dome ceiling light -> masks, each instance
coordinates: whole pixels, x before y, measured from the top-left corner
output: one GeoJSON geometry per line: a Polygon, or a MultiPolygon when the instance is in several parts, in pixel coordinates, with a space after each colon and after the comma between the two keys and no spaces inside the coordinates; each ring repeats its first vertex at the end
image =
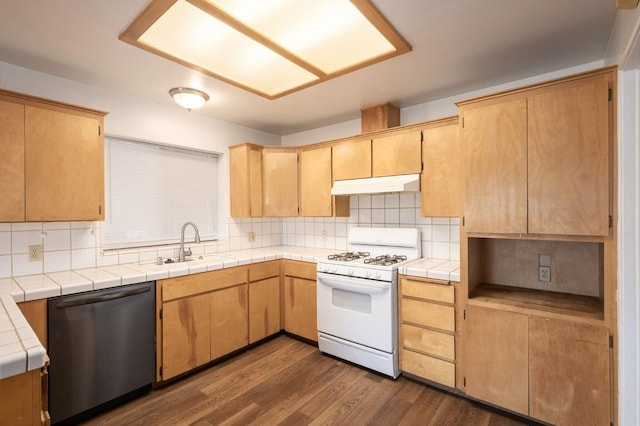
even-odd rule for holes
{"type": "Polygon", "coordinates": [[[178,87],[176,88],[172,88],[169,93],[177,104],[190,111],[193,109],[199,108],[203,106],[205,102],[209,100],[208,94],[200,90],[194,89],[192,88],[178,87]]]}
{"type": "Polygon", "coordinates": [[[411,47],[369,0],[152,0],[146,8],[120,36],[121,40],[266,98],[275,99],[316,84],[411,51],[411,47]]]}

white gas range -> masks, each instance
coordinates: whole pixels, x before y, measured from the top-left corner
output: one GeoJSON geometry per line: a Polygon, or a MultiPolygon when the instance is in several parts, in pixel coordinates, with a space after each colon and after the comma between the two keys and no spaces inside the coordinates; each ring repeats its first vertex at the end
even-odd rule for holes
{"type": "Polygon", "coordinates": [[[420,232],[415,228],[382,228],[354,227],[349,230],[348,243],[348,252],[332,255],[317,264],[317,316],[319,350],[395,378],[399,375],[398,359],[397,314],[397,275],[399,267],[420,257],[420,232]]]}

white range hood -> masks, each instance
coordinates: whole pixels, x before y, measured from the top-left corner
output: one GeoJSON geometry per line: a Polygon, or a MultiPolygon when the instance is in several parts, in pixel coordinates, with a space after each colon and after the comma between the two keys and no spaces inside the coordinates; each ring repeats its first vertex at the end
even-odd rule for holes
{"type": "Polygon", "coordinates": [[[402,175],[379,177],[334,181],[331,191],[331,195],[347,195],[376,194],[402,192],[420,192],[420,174],[411,174],[409,175],[402,175]]]}

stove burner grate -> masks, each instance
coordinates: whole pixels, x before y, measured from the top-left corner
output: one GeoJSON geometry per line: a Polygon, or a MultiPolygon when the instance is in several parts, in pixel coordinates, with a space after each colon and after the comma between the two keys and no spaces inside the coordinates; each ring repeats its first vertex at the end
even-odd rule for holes
{"type": "Polygon", "coordinates": [[[327,256],[328,260],[347,261],[351,261],[363,258],[368,258],[371,254],[368,252],[346,252],[327,256]]]}
{"type": "Polygon", "coordinates": [[[364,259],[364,263],[367,264],[387,266],[395,264],[407,260],[407,256],[401,255],[383,255],[364,259]]]}

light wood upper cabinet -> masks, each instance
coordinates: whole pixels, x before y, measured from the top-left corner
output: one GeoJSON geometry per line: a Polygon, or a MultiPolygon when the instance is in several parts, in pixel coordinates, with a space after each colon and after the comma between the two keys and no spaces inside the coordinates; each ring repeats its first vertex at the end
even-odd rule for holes
{"type": "Polygon", "coordinates": [[[462,167],[463,163],[461,138],[459,136],[459,127],[457,118],[437,126],[423,129],[422,160],[424,167],[421,177],[421,206],[422,216],[429,217],[449,217],[462,216],[462,167]]]}
{"type": "Polygon", "coordinates": [[[528,317],[522,314],[471,306],[467,306],[465,325],[465,340],[466,358],[465,363],[466,385],[466,393],[471,396],[525,415],[529,413],[528,366],[528,317]]]}
{"type": "Polygon", "coordinates": [[[264,204],[263,215],[269,217],[285,217],[298,216],[298,153],[297,149],[283,149],[264,147],[263,152],[263,200],[264,204]]]}
{"type": "Polygon", "coordinates": [[[316,217],[329,216],[349,216],[349,196],[343,196],[336,197],[331,195],[332,177],[332,148],[328,145],[314,148],[304,148],[300,150],[300,216],[312,216],[316,217]]]}
{"type": "Polygon", "coordinates": [[[333,145],[333,153],[332,166],[333,180],[341,180],[363,178],[367,178],[372,176],[372,151],[370,139],[353,139],[338,142],[333,145]]]}
{"type": "Polygon", "coordinates": [[[463,115],[463,134],[465,153],[465,169],[466,173],[464,213],[467,232],[527,233],[527,170],[526,99],[517,99],[460,111],[463,115]]]}
{"type": "Polygon", "coordinates": [[[24,105],[4,101],[0,100],[0,147],[0,199],[0,222],[19,222],[25,220],[25,198],[24,181],[25,177],[24,156],[24,105]]]}
{"type": "Polygon", "coordinates": [[[571,78],[472,101],[459,103],[463,129],[466,178],[464,214],[467,232],[603,236],[609,235],[612,208],[611,151],[613,113],[612,100],[614,76],[610,68],[571,78]]]}
{"type": "Polygon", "coordinates": [[[31,221],[76,221],[104,220],[104,149],[103,122],[105,113],[63,104],[6,91],[0,90],[0,124],[3,130],[0,136],[0,170],[2,174],[0,189],[3,201],[0,205],[0,221],[14,222],[31,221]]]}
{"type": "Polygon", "coordinates": [[[240,145],[229,147],[230,161],[230,212],[232,217],[258,217],[262,216],[262,147],[250,144],[244,144],[240,145]]]}
{"type": "Polygon", "coordinates": [[[420,131],[413,131],[411,132],[396,132],[384,136],[376,137],[372,140],[372,176],[376,177],[381,176],[389,176],[421,173],[422,169],[422,135],[420,131]]]}
{"type": "Polygon", "coordinates": [[[104,147],[101,129],[101,119],[45,109],[27,106],[25,110],[26,201],[26,221],[76,220],[104,220],[104,147]]]}
{"type": "Polygon", "coordinates": [[[610,103],[608,97],[611,80],[600,75],[551,88],[528,98],[528,183],[529,215],[528,232],[539,234],[596,235],[607,235],[609,231],[611,158],[610,149],[610,103]]]}

